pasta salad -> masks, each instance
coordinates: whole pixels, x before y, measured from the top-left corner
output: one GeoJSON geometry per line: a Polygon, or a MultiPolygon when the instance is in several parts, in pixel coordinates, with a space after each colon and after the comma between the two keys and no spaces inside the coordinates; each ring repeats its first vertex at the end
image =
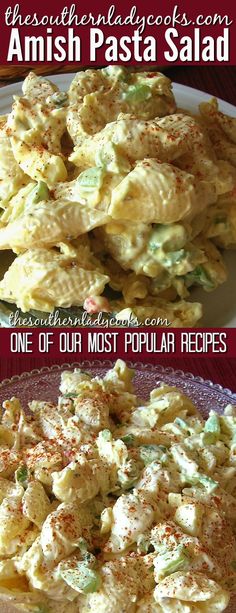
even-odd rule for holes
{"type": "Polygon", "coordinates": [[[0,283],[0,299],[15,304],[24,312],[34,309],[50,313],[57,307],[83,306],[90,313],[101,311],[111,313],[124,320],[131,316],[142,322],[147,318],[166,318],[176,327],[196,325],[202,314],[202,305],[189,299],[192,287],[199,286],[210,292],[227,279],[227,273],[220,249],[235,248],[236,238],[235,195],[236,175],[236,120],[220,113],[216,99],[202,103],[196,116],[177,108],[170,80],[159,72],[133,72],[120,66],[109,66],[101,69],[91,69],[77,73],[67,92],[62,92],[50,81],[30,73],[24,82],[22,96],[14,96],[11,113],[0,118],[0,251],[12,251],[12,259],[0,283]]]}
{"type": "Polygon", "coordinates": [[[40,613],[86,613],[96,611],[100,613],[218,613],[225,610],[236,587],[236,544],[235,529],[236,507],[236,465],[235,454],[236,408],[229,404],[222,415],[213,410],[205,421],[190,399],[177,389],[164,384],[153,389],[146,403],[136,396],[132,381],[135,372],[118,359],[113,367],[101,379],[79,369],[62,372],[58,404],[33,400],[30,404],[31,413],[26,415],[16,397],[4,402],[0,430],[1,439],[0,458],[0,601],[16,606],[13,610],[40,613]]]}

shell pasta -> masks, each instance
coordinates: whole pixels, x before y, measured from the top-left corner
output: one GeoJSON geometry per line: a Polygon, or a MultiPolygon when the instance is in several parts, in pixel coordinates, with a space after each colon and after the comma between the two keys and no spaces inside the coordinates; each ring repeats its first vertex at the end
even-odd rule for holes
{"type": "Polygon", "coordinates": [[[103,309],[124,322],[130,316],[144,323],[146,317],[163,317],[163,309],[172,326],[195,326],[202,316],[202,304],[191,301],[191,289],[197,285],[210,292],[227,279],[227,273],[221,250],[236,247],[235,197],[236,173],[236,155],[235,120],[220,112],[216,99],[200,104],[198,116],[177,108],[170,80],[159,72],[133,72],[118,65],[79,72],[73,79],[67,92],[62,92],[48,80],[30,73],[23,83],[22,95],[14,97],[11,112],[0,120],[0,250],[14,252],[14,260],[0,282],[0,299],[16,304],[24,312],[33,309],[50,312],[57,307],[83,306],[92,313],[103,309]],[[21,269],[21,283],[18,282],[18,269],[21,269]]]}
{"type": "Polygon", "coordinates": [[[17,398],[4,401],[0,433],[0,601],[15,605],[18,611],[37,613],[53,613],[56,609],[61,613],[88,613],[95,610],[99,613],[174,613],[178,611],[216,613],[224,611],[236,589],[236,538],[235,533],[236,499],[235,435],[236,429],[236,407],[229,404],[221,415],[212,410],[205,421],[190,399],[177,388],[163,384],[153,389],[147,402],[138,398],[132,383],[134,372],[120,359],[101,379],[79,369],[62,372],[58,404],[34,400],[30,404],[31,413],[25,414],[17,398]]]}

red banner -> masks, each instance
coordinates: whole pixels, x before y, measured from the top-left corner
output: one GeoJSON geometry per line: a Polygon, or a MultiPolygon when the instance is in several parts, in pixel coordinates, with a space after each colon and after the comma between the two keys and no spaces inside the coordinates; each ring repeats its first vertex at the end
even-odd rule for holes
{"type": "Polygon", "coordinates": [[[0,340],[0,359],[21,355],[37,358],[47,356],[55,360],[62,357],[80,359],[115,359],[119,357],[127,360],[158,361],[158,357],[166,358],[173,357],[219,357],[236,358],[236,329],[188,329],[154,328],[146,327],[137,329],[133,328],[120,329],[114,328],[107,330],[99,328],[79,328],[71,329],[65,328],[47,329],[43,328],[35,329],[24,328],[18,329],[2,329],[0,340]]]}
{"type": "Polygon", "coordinates": [[[35,6],[27,0],[23,0],[19,3],[2,0],[0,14],[1,41],[0,64],[38,64],[43,62],[48,64],[75,63],[80,65],[129,64],[137,65],[146,64],[156,65],[191,64],[236,64],[236,33],[235,29],[236,7],[228,0],[223,3],[215,1],[213,7],[202,0],[194,4],[184,0],[177,4],[171,0],[167,0],[162,5],[149,0],[138,0],[134,3],[120,0],[114,4],[109,0],[86,2],[69,2],[65,4],[65,0],[59,0],[48,3],[43,1],[35,6]]]}

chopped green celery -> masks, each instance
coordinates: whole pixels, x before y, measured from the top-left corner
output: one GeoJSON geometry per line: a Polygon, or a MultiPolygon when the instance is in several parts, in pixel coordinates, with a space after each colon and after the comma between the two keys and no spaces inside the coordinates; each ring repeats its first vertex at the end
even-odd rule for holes
{"type": "Polygon", "coordinates": [[[166,253],[164,258],[163,259],[163,265],[167,267],[171,267],[171,266],[180,264],[187,256],[188,254],[187,250],[181,249],[180,250],[167,253],[166,253]]]}
{"type": "Polygon", "coordinates": [[[156,462],[165,463],[167,460],[167,450],[165,446],[159,445],[150,444],[149,446],[148,444],[140,447],[140,457],[144,463],[146,465],[151,464],[149,463],[156,462]]]}
{"type": "Polygon", "coordinates": [[[121,484],[122,489],[126,490],[131,489],[134,485],[134,484],[138,479],[140,474],[140,470],[138,466],[134,460],[128,460],[128,461],[123,467],[119,469],[117,474],[118,476],[119,483],[121,484]]]}
{"type": "Polygon", "coordinates": [[[211,432],[202,432],[200,435],[201,440],[204,445],[210,445],[215,444],[216,440],[216,438],[215,433],[211,432]]]}
{"type": "Polygon", "coordinates": [[[205,487],[209,493],[213,492],[218,486],[219,485],[217,481],[213,480],[212,478],[207,475],[198,472],[193,476],[185,475],[186,479],[186,481],[194,485],[198,484],[199,483],[205,487]]]}
{"type": "Polygon", "coordinates": [[[67,103],[68,99],[68,94],[65,92],[55,92],[50,98],[54,105],[58,107],[62,107],[63,106],[67,103]]]}
{"type": "Polygon", "coordinates": [[[142,534],[138,536],[137,543],[137,548],[139,553],[142,553],[147,554],[150,547],[150,538],[146,535],[142,534]]]}
{"type": "Polygon", "coordinates": [[[122,81],[123,80],[125,81],[129,76],[127,69],[121,66],[115,66],[111,65],[101,69],[102,74],[109,77],[114,77],[118,80],[122,81]]]}
{"type": "Polygon", "coordinates": [[[90,568],[94,568],[96,566],[97,562],[96,557],[91,553],[87,551],[86,550],[83,554],[83,562],[87,564],[89,567],[90,568]]]}
{"type": "Polygon", "coordinates": [[[151,98],[152,97],[152,93],[151,89],[148,85],[142,84],[137,84],[135,85],[130,85],[127,89],[122,95],[122,98],[127,101],[132,103],[136,103],[143,102],[151,98]]]}
{"type": "Polygon", "coordinates": [[[115,144],[111,142],[109,142],[104,145],[99,147],[98,151],[96,154],[95,158],[95,162],[98,167],[105,167],[105,168],[112,162],[116,161],[117,153],[117,148],[115,144]]]}
{"type": "Polygon", "coordinates": [[[121,439],[125,444],[128,447],[130,447],[134,445],[135,441],[135,437],[134,435],[130,433],[131,434],[127,434],[122,437],[121,438],[121,439]]]}
{"type": "Polygon", "coordinates": [[[129,161],[119,153],[116,145],[112,142],[108,142],[99,148],[96,154],[95,158],[95,162],[97,166],[105,169],[110,172],[117,173],[129,172],[131,167],[129,161]]]}
{"type": "Polygon", "coordinates": [[[218,486],[219,485],[217,481],[214,480],[210,477],[206,475],[202,474],[199,473],[198,477],[198,481],[210,492],[214,491],[218,486]]]}
{"type": "Polygon", "coordinates": [[[181,264],[189,255],[189,253],[187,250],[183,249],[171,252],[164,252],[161,248],[159,253],[157,249],[156,251],[156,257],[158,261],[163,267],[167,268],[167,270],[172,268],[173,266],[181,264]]]}
{"type": "Polygon", "coordinates": [[[112,434],[110,430],[109,429],[105,429],[101,431],[100,430],[100,435],[103,439],[103,440],[107,441],[111,441],[112,439],[112,434]]]}
{"type": "Polygon", "coordinates": [[[174,224],[166,225],[160,224],[156,224],[153,229],[149,238],[148,247],[150,251],[155,251],[161,247],[165,247],[165,251],[174,252],[178,250],[183,248],[187,240],[187,236],[185,228],[180,224],[174,224]]]}
{"type": "Polygon", "coordinates": [[[187,284],[197,284],[210,290],[215,288],[215,283],[210,277],[204,266],[200,265],[198,265],[194,270],[190,272],[185,276],[185,280],[187,281],[187,284]]]}
{"type": "Polygon", "coordinates": [[[79,176],[77,180],[79,186],[82,191],[86,192],[90,192],[95,190],[96,189],[100,189],[102,185],[105,172],[103,168],[99,167],[92,167],[82,172],[79,176]]]}
{"type": "Polygon", "coordinates": [[[175,424],[180,427],[180,428],[184,430],[189,431],[189,426],[187,422],[181,418],[177,417],[176,419],[175,417],[174,424],[175,424]]]}
{"type": "Polygon", "coordinates": [[[38,606],[37,604],[35,609],[34,607],[33,613],[49,613],[49,610],[47,606],[43,604],[39,603],[38,606]]]}
{"type": "Polygon", "coordinates": [[[86,540],[82,537],[80,539],[79,537],[78,546],[79,548],[81,553],[83,554],[83,553],[87,552],[88,548],[88,545],[86,540]]]}
{"type": "Polygon", "coordinates": [[[59,566],[61,578],[71,587],[78,592],[86,594],[90,593],[95,592],[99,589],[100,585],[100,577],[97,571],[91,568],[84,562],[79,562],[71,568],[69,568],[68,563],[64,565],[62,561],[59,566]]]}
{"type": "Polygon", "coordinates": [[[154,561],[155,575],[157,572],[160,577],[164,577],[181,570],[187,570],[189,566],[189,558],[187,550],[184,546],[180,545],[174,550],[165,553],[157,556],[154,561]]]}
{"type": "Polygon", "coordinates": [[[26,205],[28,206],[32,204],[37,204],[42,201],[50,199],[49,198],[49,191],[46,183],[42,181],[39,181],[34,187],[28,196],[26,200],[26,205]]]}
{"type": "Polygon", "coordinates": [[[204,431],[213,435],[214,435],[215,439],[215,441],[218,440],[221,433],[221,430],[219,417],[217,414],[213,413],[212,413],[207,420],[204,427],[204,431]]]}
{"type": "Polygon", "coordinates": [[[26,466],[22,466],[17,469],[15,475],[17,483],[18,482],[23,485],[26,484],[27,484],[28,474],[28,470],[26,466]]]}

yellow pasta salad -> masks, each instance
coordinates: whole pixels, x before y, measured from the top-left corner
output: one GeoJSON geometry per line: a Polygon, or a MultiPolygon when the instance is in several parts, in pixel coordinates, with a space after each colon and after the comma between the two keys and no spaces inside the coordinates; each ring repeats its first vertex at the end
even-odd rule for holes
{"type": "Polygon", "coordinates": [[[221,416],[213,410],[205,421],[189,398],[176,388],[163,384],[153,389],[147,402],[138,398],[132,383],[134,372],[119,359],[102,379],[80,369],[62,372],[58,404],[33,400],[30,404],[31,414],[24,412],[18,398],[4,401],[0,433],[0,601],[20,611],[35,613],[88,613],[92,611],[99,613],[219,613],[225,610],[236,587],[236,463],[235,459],[236,407],[228,405],[221,416]]]}
{"type": "Polygon", "coordinates": [[[0,299],[15,304],[24,312],[34,309],[50,313],[57,307],[83,306],[90,313],[102,311],[124,318],[129,314],[143,323],[146,318],[165,317],[175,326],[193,326],[202,316],[202,304],[190,301],[192,287],[199,286],[210,292],[227,279],[227,273],[220,249],[236,247],[235,189],[236,179],[236,121],[220,112],[215,99],[202,103],[196,116],[177,108],[169,78],[158,72],[134,72],[120,66],[109,66],[101,69],[91,69],[77,73],[67,92],[61,92],[53,83],[32,73],[24,80],[22,96],[14,96],[11,112],[0,119],[0,251],[11,250],[16,255],[0,282],[0,299]]]}

